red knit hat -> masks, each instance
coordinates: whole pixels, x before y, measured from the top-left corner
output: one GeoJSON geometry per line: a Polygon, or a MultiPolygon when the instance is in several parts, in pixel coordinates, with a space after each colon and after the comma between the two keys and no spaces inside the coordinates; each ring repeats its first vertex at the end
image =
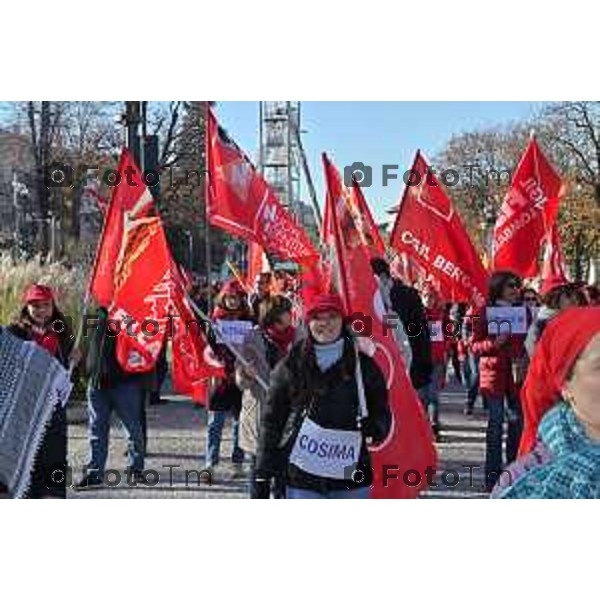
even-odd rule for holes
{"type": "Polygon", "coordinates": [[[549,322],[536,348],[530,364],[525,382],[521,392],[521,397],[525,422],[519,450],[520,455],[529,452],[535,444],[538,426],[546,412],[558,402],[563,387],[578,356],[582,353],[589,343],[600,331],[600,307],[573,307],[565,310],[549,322]]]}
{"type": "Polygon", "coordinates": [[[332,311],[339,312],[343,318],[345,315],[345,309],[341,297],[335,293],[322,293],[310,297],[306,306],[306,317],[308,322],[317,312],[332,311]]]}
{"type": "Polygon", "coordinates": [[[23,298],[24,303],[27,304],[38,301],[54,301],[54,297],[53,292],[51,288],[47,286],[39,284],[32,284],[26,291],[23,298]]]}

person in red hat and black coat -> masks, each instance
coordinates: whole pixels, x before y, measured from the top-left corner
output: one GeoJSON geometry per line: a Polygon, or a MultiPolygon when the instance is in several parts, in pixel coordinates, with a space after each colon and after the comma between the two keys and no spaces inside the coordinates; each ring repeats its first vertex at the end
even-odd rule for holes
{"type": "Polygon", "coordinates": [[[373,359],[357,351],[353,339],[344,327],[344,310],[341,298],[335,294],[321,294],[312,298],[306,309],[307,337],[292,347],[290,353],[274,369],[262,414],[256,463],[256,498],[269,498],[271,478],[281,476],[287,479],[287,499],[321,498],[340,499],[367,498],[372,480],[368,444],[382,442],[389,432],[391,421],[386,384],[383,374],[373,359]],[[359,360],[366,402],[361,402],[357,374],[357,360],[359,360]]]}
{"type": "MultiPolygon", "coordinates": [[[[35,342],[67,367],[72,352],[74,339],[69,321],[57,307],[52,289],[46,285],[34,284],[27,289],[24,295],[24,305],[16,321],[7,328],[10,333],[24,340],[35,342]]],[[[55,409],[35,458],[28,497],[33,499],[46,498],[66,498],[67,440],[67,425],[65,408],[59,404],[55,409]]]]}

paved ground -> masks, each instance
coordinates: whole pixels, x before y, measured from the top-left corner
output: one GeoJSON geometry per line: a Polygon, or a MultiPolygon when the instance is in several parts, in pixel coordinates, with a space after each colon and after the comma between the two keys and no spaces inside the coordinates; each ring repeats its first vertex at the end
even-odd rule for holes
{"type": "MultiPolygon", "coordinates": [[[[121,485],[84,491],[69,490],[69,498],[242,498],[247,497],[247,465],[242,473],[237,473],[224,461],[223,472],[217,475],[210,486],[204,480],[198,485],[198,477],[204,463],[204,442],[206,422],[206,411],[194,407],[185,397],[165,396],[170,399],[168,404],[150,407],[148,411],[149,445],[146,469],[158,471],[159,483],[153,486],[138,485],[134,487],[127,485],[126,474],[125,439],[116,423],[112,427],[110,453],[107,468],[121,470],[121,485]],[[190,472],[186,483],[186,470],[190,472]]],[[[484,424],[481,411],[469,420],[462,413],[465,391],[454,383],[442,396],[441,410],[442,430],[438,448],[440,456],[440,470],[437,477],[438,486],[427,491],[424,496],[430,498],[486,498],[483,488],[484,424]],[[455,472],[461,477],[457,485],[455,472]]],[[[85,407],[75,405],[70,412],[69,440],[70,462],[73,469],[73,481],[80,478],[88,453],[85,407]]],[[[230,456],[231,432],[227,424],[221,451],[222,456],[230,456]]],[[[149,474],[149,483],[155,482],[149,474]]]]}

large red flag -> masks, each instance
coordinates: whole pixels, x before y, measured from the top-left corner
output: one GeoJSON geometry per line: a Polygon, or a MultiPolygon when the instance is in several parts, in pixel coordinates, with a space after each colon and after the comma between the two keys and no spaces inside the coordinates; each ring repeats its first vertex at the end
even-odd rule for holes
{"type": "Polygon", "coordinates": [[[399,253],[404,252],[422,266],[429,275],[439,282],[444,297],[456,301],[463,301],[475,306],[484,306],[485,300],[487,274],[460,217],[450,199],[441,187],[419,150],[416,156],[411,173],[411,184],[406,186],[397,217],[390,239],[390,245],[399,253]]]}
{"type": "Polygon", "coordinates": [[[430,426],[421,404],[408,378],[399,348],[391,331],[386,334],[383,325],[384,304],[374,275],[370,266],[370,252],[363,242],[352,215],[354,211],[350,208],[354,197],[343,185],[339,173],[324,154],[323,161],[328,192],[329,212],[333,227],[340,280],[340,291],[343,297],[349,314],[361,313],[372,318],[372,336],[363,339],[386,378],[392,419],[392,427],[386,440],[378,446],[370,449],[374,480],[370,495],[373,498],[415,498],[427,483],[426,475],[435,471],[437,459],[430,426]]]}
{"type": "Polygon", "coordinates": [[[319,256],[305,230],[298,226],[279,201],[271,188],[262,176],[254,167],[249,159],[218,124],[210,108],[208,113],[208,133],[207,156],[209,177],[208,196],[208,216],[212,224],[246,240],[258,243],[268,252],[272,252],[284,260],[290,260],[300,264],[312,264],[319,256]]]}
{"type": "Polygon", "coordinates": [[[509,270],[523,277],[535,277],[539,272],[539,256],[543,243],[555,222],[563,187],[560,177],[545,157],[533,136],[512,178],[511,186],[503,202],[494,232],[493,270],[509,270]]]}
{"type": "Polygon", "coordinates": [[[108,208],[89,284],[89,290],[100,306],[109,307],[113,298],[114,270],[122,245],[125,218],[127,214],[132,218],[144,216],[150,212],[154,205],[152,195],[142,180],[140,171],[135,164],[128,150],[124,148],[122,152],[118,168],[116,183],[108,208]]]}
{"type": "Polygon", "coordinates": [[[132,220],[126,215],[122,249],[114,269],[113,299],[110,309],[110,317],[122,324],[117,343],[116,355],[120,365],[128,372],[144,372],[153,369],[164,343],[165,337],[172,325],[170,316],[176,314],[176,299],[180,293],[180,287],[162,224],[159,217],[143,217],[132,220]]]}

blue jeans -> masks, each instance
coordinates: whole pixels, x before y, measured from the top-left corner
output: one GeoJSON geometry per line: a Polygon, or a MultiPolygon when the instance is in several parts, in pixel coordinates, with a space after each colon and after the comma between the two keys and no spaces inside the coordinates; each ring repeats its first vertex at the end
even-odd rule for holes
{"type": "Polygon", "coordinates": [[[430,382],[418,390],[418,394],[428,415],[431,425],[436,429],[439,424],[439,396],[446,367],[445,363],[434,363],[432,372],[430,382]]]}
{"type": "Polygon", "coordinates": [[[89,426],[91,455],[87,471],[92,471],[100,477],[103,475],[108,454],[108,449],[111,412],[115,411],[121,422],[127,436],[128,444],[128,467],[137,470],[144,470],[144,442],[142,424],[142,405],[145,395],[144,391],[137,382],[127,382],[110,389],[88,389],[89,426]]]}
{"type": "MultiPolygon", "coordinates": [[[[207,468],[213,466],[219,463],[220,453],[220,448],[223,430],[228,411],[208,411],[206,463],[207,468]]],[[[231,460],[235,463],[241,463],[244,459],[244,452],[239,446],[239,417],[234,417],[232,422],[233,450],[231,460]]]]}
{"type": "Polygon", "coordinates": [[[486,487],[489,491],[494,487],[501,473],[503,467],[511,463],[516,459],[522,430],[522,414],[519,400],[517,396],[495,396],[484,394],[488,409],[488,420],[486,436],[486,463],[485,467],[486,477],[486,487]],[[508,423],[506,446],[506,462],[503,462],[503,426],[505,417],[508,423]]]}
{"type": "Polygon", "coordinates": [[[315,491],[304,489],[289,487],[287,489],[287,499],[368,499],[370,488],[366,487],[357,488],[350,490],[345,489],[333,491],[323,494],[315,491]]]}
{"type": "Polygon", "coordinates": [[[479,391],[479,356],[474,356],[473,354],[469,353],[464,363],[464,376],[467,389],[467,407],[471,409],[474,407],[479,391]]]}

